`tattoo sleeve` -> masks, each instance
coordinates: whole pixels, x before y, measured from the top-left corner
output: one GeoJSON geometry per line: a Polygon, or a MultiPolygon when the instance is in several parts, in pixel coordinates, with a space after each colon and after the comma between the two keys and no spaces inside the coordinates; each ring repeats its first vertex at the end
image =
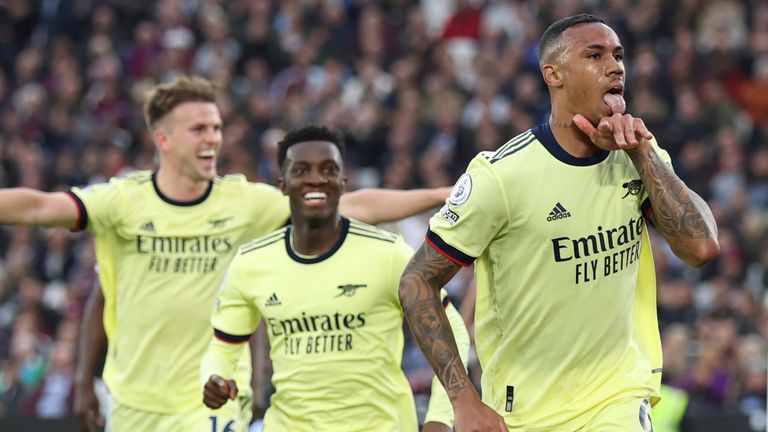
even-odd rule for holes
{"type": "Polygon", "coordinates": [[[701,265],[711,258],[712,254],[701,251],[717,250],[717,227],[712,213],[702,198],[688,188],[667,163],[666,163],[649,144],[647,147],[627,152],[639,173],[650,199],[653,209],[651,219],[657,231],[664,237],[678,257],[693,265],[701,265]]]}
{"type": "Polygon", "coordinates": [[[400,282],[399,294],[406,318],[417,342],[451,399],[471,384],[461,360],[451,328],[439,295],[439,289],[456,274],[460,267],[447,259],[431,246],[423,243],[406,268],[400,282]]]}

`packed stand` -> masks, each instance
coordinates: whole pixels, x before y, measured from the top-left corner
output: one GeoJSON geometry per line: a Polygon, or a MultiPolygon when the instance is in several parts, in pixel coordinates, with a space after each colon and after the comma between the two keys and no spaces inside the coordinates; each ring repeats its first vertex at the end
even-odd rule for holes
{"type": "MultiPolygon", "coordinates": [[[[677,174],[710,204],[718,223],[722,255],[713,263],[697,271],[685,267],[662,241],[654,240],[658,277],[658,307],[665,354],[665,383],[686,392],[693,408],[747,414],[756,429],[765,423],[768,260],[768,4],[757,0],[638,0],[594,0],[584,9],[578,1],[534,0],[407,0],[367,1],[163,0],[156,2],[75,0],[67,2],[4,2],[0,9],[0,187],[29,187],[55,191],[100,182],[131,169],[152,169],[155,149],[141,117],[144,92],[153,85],[187,73],[206,76],[217,84],[225,138],[219,173],[242,172],[252,181],[276,182],[275,146],[286,130],[314,121],[338,128],[348,137],[350,187],[414,188],[451,185],[477,151],[492,149],[547,118],[549,98],[538,70],[537,38],[551,21],[579,12],[593,12],[610,22],[626,46],[628,112],[643,119],[672,158],[677,174]]],[[[95,282],[93,247],[87,234],[8,226],[0,228],[0,417],[19,414],[53,418],[70,415],[78,330],[85,301],[95,282]]],[[[409,343],[404,354],[404,365],[416,393],[427,392],[432,373],[415,344],[409,343]]],[[[472,289],[472,271],[463,271],[447,288],[468,321],[472,315],[471,301],[461,302],[472,289]]],[[[414,246],[422,242],[427,215],[395,225],[414,246]]],[[[470,367],[474,378],[480,377],[476,357],[470,367]]]]}

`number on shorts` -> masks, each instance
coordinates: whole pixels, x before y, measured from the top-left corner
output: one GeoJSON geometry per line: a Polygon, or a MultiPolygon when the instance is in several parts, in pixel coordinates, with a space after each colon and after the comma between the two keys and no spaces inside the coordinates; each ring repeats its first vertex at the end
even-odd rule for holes
{"type": "Polygon", "coordinates": [[[209,416],[209,420],[211,421],[211,432],[235,432],[234,425],[236,420],[230,420],[226,423],[221,431],[218,430],[218,420],[217,416],[209,416]]]}

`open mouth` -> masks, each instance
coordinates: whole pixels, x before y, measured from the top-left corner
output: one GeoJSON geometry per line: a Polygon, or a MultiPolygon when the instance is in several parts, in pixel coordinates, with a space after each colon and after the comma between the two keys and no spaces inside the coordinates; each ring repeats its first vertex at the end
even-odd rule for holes
{"type": "Polygon", "coordinates": [[[308,192],[304,194],[304,201],[308,206],[313,207],[317,207],[322,206],[326,203],[327,199],[327,194],[323,192],[314,191],[312,192],[308,192]]]}
{"type": "Polygon", "coordinates": [[[207,166],[213,166],[215,162],[215,158],[216,154],[215,150],[209,149],[210,150],[199,151],[196,155],[201,162],[207,166]]]}
{"type": "Polygon", "coordinates": [[[623,96],[623,86],[617,85],[609,89],[604,96],[603,99],[605,103],[611,111],[611,114],[623,114],[626,109],[626,103],[623,96]]]}
{"type": "Polygon", "coordinates": [[[200,159],[206,159],[211,160],[215,157],[216,153],[214,149],[211,149],[207,150],[201,151],[197,153],[197,157],[200,159]]]}

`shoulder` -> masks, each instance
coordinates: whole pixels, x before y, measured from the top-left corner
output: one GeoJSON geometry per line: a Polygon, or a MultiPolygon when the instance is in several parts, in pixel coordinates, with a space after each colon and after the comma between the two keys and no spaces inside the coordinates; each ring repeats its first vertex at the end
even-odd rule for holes
{"type": "Polygon", "coordinates": [[[276,187],[265,183],[249,181],[243,174],[229,174],[224,176],[218,176],[214,178],[214,184],[217,188],[232,191],[238,191],[249,194],[270,195],[283,195],[276,187]]]}
{"type": "Polygon", "coordinates": [[[272,248],[276,246],[280,246],[282,241],[284,240],[287,232],[287,227],[283,227],[279,229],[261,237],[247,242],[240,246],[237,256],[241,256],[256,253],[270,253],[272,248]]]}
{"type": "Polygon", "coordinates": [[[478,155],[487,161],[488,164],[495,167],[499,164],[504,165],[509,164],[520,163],[525,158],[521,156],[536,147],[530,145],[538,140],[531,129],[530,129],[514,137],[502,145],[496,151],[483,152],[478,155]]]}
{"type": "Polygon", "coordinates": [[[101,183],[96,183],[81,187],[74,187],[70,190],[80,198],[87,201],[92,202],[97,199],[101,200],[106,199],[113,199],[126,193],[130,193],[133,191],[141,190],[147,184],[151,185],[153,172],[151,171],[130,171],[123,175],[110,178],[109,180],[101,183]]]}
{"type": "Polygon", "coordinates": [[[479,179],[495,179],[499,180],[503,177],[515,176],[527,171],[527,167],[532,163],[531,152],[540,147],[532,144],[538,141],[536,137],[531,130],[527,130],[506,142],[497,149],[493,151],[483,151],[479,153],[472,159],[467,168],[467,173],[472,180],[479,179]]]}
{"type": "Polygon", "coordinates": [[[237,173],[229,174],[222,176],[216,176],[214,179],[214,183],[219,184],[247,184],[248,182],[247,178],[243,174],[237,173]]]}
{"type": "Polygon", "coordinates": [[[355,220],[350,219],[348,235],[368,239],[373,242],[395,243],[399,241],[401,237],[400,235],[375,226],[371,225],[355,220]]]}
{"type": "Polygon", "coordinates": [[[409,258],[413,253],[413,248],[406,243],[402,235],[388,231],[378,227],[354,220],[350,220],[349,229],[347,234],[349,238],[355,241],[359,248],[366,250],[366,256],[377,256],[380,258],[387,256],[401,256],[409,258]]]}
{"type": "Polygon", "coordinates": [[[152,183],[153,176],[153,172],[148,170],[136,170],[132,171],[129,171],[124,174],[110,178],[108,182],[93,185],[88,187],[108,187],[126,189],[137,188],[152,183]]]}
{"type": "Polygon", "coordinates": [[[111,178],[110,182],[116,182],[128,184],[133,185],[137,185],[147,183],[152,181],[153,172],[149,170],[135,170],[127,172],[123,175],[111,178]]]}

